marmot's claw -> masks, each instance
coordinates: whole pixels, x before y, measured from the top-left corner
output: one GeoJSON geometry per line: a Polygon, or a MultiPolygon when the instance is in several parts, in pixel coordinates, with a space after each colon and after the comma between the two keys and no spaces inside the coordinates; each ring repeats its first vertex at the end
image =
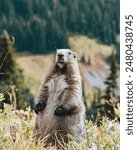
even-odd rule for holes
{"type": "Polygon", "coordinates": [[[67,111],[64,107],[63,109],[63,106],[61,106],[57,108],[54,113],[56,116],[63,116],[67,115],[67,111]]]}
{"type": "Polygon", "coordinates": [[[40,101],[42,102],[37,103],[34,108],[35,113],[38,114],[39,114],[40,111],[43,111],[46,105],[45,101],[40,101]]]}

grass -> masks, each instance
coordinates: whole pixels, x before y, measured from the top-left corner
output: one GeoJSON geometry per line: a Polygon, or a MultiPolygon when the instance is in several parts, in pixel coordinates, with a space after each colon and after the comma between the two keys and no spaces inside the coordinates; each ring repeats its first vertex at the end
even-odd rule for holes
{"type": "Polygon", "coordinates": [[[76,35],[75,36],[71,36],[69,39],[69,44],[72,49],[73,50],[77,51],[80,56],[84,53],[84,54],[89,55],[93,58],[93,57],[95,53],[101,55],[106,58],[107,57],[111,55],[113,48],[113,46],[111,45],[107,45],[99,43],[98,42],[96,39],[92,39],[87,37],[88,36],[76,35]]]}
{"type": "Polygon", "coordinates": [[[36,92],[38,87],[39,87],[40,83],[40,81],[45,72],[48,70],[51,63],[54,57],[53,58],[53,54],[47,55],[34,55],[29,54],[25,55],[19,55],[17,58],[17,63],[19,64],[20,68],[22,68],[25,78],[25,82],[27,86],[30,90],[31,94],[35,95],[36,92]]]}
{"type": "MultiPolygon", "coordinates": [[[[46,149],[42,146],[44,145],[42,140],[40,141],[36,144],[33,140],[33,132],[35,121],[35,113],[31,112],[29,108],[25,111],[21,110],[19,111],[15,111],[11,105],[5,105],[5,109],[3,113],[0,113],[0,149],[3,150],[18,150],[16,149],[23,150],[42,150],[46,149]]],[[[86,140],[79,144],[74,140],[73,139],[70,143],[63,145],[65,146],[60,146],[60,149],[69,150],[119,150],[120,138],[119,127],[119,123],[113,121],[109,121],[107,118],[103,118],[102,121],[102,125],[98,128],[96,124],[94,124],[90,121],[85,120],[87,131],[87,135],[86,140]]],[[[49,145],[48,150],[56,150],[56,148],[52,146],[49,145]]]]}

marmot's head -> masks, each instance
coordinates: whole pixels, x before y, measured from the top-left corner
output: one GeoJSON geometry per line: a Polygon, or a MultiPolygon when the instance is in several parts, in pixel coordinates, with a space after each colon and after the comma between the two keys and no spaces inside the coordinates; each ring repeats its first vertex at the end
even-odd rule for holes
{"type": "Polygon", "coordinates": [[[55,63],[61,68],[68,64],[72,64],[77,62],[76,53],[72,51],[69,49],[58,49],[56,52],[56,54],[55,63]]]}

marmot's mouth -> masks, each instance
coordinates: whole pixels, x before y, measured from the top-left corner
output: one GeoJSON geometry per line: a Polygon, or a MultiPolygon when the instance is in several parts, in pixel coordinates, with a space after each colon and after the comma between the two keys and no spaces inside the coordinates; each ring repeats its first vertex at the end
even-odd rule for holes
{"type": "Polygon", "coordinates": [[[66,65],[65,64],[64,62],[59,62],[58,60],[57,65],[60,67],[58,68],[62,68],[66,65]]]}
{"type": "Polygon", "coordinates": [[[58,62],[58,63],[63,64],[64,64],[64,60],[59,59],[58,62]]]}

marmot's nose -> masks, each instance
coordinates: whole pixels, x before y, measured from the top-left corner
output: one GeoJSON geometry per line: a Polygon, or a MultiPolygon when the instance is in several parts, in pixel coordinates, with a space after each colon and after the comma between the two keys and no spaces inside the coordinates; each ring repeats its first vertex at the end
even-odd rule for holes
{"type": "Polygon", "coordinates": [[[65,55],[62,54],[58,54],[59,59],[60,59],[65,55]]]}

